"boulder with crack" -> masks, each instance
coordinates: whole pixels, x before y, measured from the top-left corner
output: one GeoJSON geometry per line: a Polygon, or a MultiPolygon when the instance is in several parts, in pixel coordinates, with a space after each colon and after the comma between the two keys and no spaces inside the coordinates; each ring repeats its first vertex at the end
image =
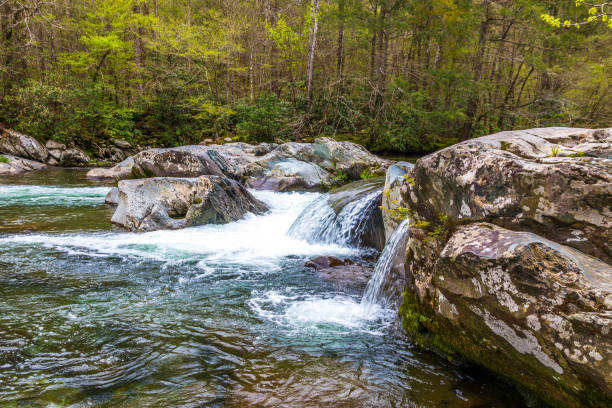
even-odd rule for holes
{"type": "Polygon", "coordinates": [[[248,213],[260,214],[267,211],[267,206],[255,198],[238,182],[224,177],[214,176],[202,176],[197,178],[183,178],[161,177],[133,180],[123,180],[118,183],[118,205],[111,222],[133,231],[147,231],[163,229],[176,229],[207,224],[222,224],[238,220],[248,213]]]}
{"type": "MultiPolygon", "coordinates": [[[[538,395],[550,404],[574,407],[599,407],[612,405],[612,169],[610,159],[611,129],[592,130],[565,128],[545,128],[500,133],[463,142],[419,159],[407,178],[392,182],[389,196],[411,221],[405,254],[407,260],[406,285],[400,313],[405,331],[419,344],[481,365],[538,395]]],[[[399,215],[389,209],[388,215],[399,215]]]]}

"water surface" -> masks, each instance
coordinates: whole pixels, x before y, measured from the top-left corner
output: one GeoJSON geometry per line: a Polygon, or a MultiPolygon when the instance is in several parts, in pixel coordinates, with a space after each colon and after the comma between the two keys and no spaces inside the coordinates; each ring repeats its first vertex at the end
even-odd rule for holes
{"type": "Polygon", "coordinates": [[[522,407],[521,398],[507,386],[484,374],[453,366],[436,355],[413,347],[398,329],[394,311],[361,306],[362,286],[328,282],[303,266],[306,259],[319,255],[347,257],[364,264],[363,250],[338,243],[314,242],[287,233],[300,212],[320,196],[316,194],[256,192],[256,196],[271,206],[270,214],[248,217],[232,224],[145,233],[127,233],[110,226],[111,208],[103,204],[108,185],[86,181],[82,170],[40,172],[1,180],[0,195],[0,406],[89,406],[112,407],[206,406],[455,407],[522,407]]]}

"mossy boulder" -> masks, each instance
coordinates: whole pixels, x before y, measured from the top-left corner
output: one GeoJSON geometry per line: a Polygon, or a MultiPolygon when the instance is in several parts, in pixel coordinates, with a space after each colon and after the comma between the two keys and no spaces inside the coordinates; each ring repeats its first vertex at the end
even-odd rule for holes
{"type": "Polygon", "coordinates": [[[388,197],[412,221],[405,255],[408,261],[406,287],[400,312],[405,330],[416,343],[442,352],[452,358],[466,360],[486,368],[528,390],[554,406],[587,407],[612,406],[612,168],[609,160],[612,134],[610,129],[593,130],[562,128],[546,128],[501,133],[460,143],[420,159],[407,177],[394,183],[388,197]]]}

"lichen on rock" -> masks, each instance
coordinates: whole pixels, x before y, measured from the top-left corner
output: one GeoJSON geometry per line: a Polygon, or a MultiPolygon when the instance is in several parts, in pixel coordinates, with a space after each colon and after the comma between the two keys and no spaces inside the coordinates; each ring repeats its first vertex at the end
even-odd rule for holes
{"type": "Polygon", "coordinates": [[[410,178],[392,186],[390,198],[410,212],[412,221],[407,249],[410,262],[406,272],[407,280],[400,313],[405,331],[419,344],[485,367],[526,389],[553,405],[598,407],[612,405],[612,247],[612,177],[610,160],[612,133],[610,129],[596,130],[557,128],[548,128],[502,133],[464,142],[420,159],[410,173],[410,178]],[[582,150],[584,154],[561,154],[551,158],[550,149],[556,145],[560,152],[582,150]],[[445,233],[432,237],[433,227],[446,229],[445,233]]]}

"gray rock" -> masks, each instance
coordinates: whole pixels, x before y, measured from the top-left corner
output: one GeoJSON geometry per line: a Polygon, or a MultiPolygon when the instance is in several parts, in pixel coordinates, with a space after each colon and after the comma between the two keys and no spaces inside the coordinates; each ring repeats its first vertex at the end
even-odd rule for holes
{"type": "Polygon", "coordinates": [[[111,168],[96,168],[89,170],[87,174],[87,178],[94,179],[105,179],[120,180],[129,178],[133,168],[134,164],[134,157],[130,157],[115,166],[111,168]]]}
{"type": "Polygon", "coordinates": [[[397,214],[401,212],[401,208],[404,200],[401,199],[402,192],[402,188],[407,181],[412,177],[412,171],[414,164],[401,161],[390,166],[386,172],[385,183],[382,205],[385,210],[382,214],[384,222],[385,234],[385,238],[388,239],[399,224],[399,220],[397,218],[397,214]]]}
{"type": "Polygon", "coordinates": [[[49,151],[48,149],[49,157],[47,160],[47,163],[51,164],[50,161],[53,160],[54,164],[60,162],[63,152],[63,150],[55,149],[50,149],[49,151]]]}
{"type": "Polygon", "coordinates": [[[33,138],[29,136],[10,130],[0,128],[0,153],[6,153],[15,156],[40,162],[46,162],[49,155],[46,148],[33,138]]]}
{"type": "Polygon", "coordinates": [[[463,142],[420,159],[406,177],[399,178],[389,169],[387,213],[396,216],[390,203],[411,221],[405,258],[409,261],[406,271],[406,287],[400,312],[405,330],[417,343],[482,365],[534,392],[553,405],[598,407],[612,404],[612,266],[612,163],[609,159],[610,129],[595,130],[562,128],[545,128],[500,133],[463,142]]]}
{"type": "Polygon", "coordinates": [[[233,180],[216,176],[202,176],[196,179],[188,178],[152,178],[120,181],[118,185],[118,207],[110,221],[132,231],[148,231],[162,229],[175,229],[206,224],[222,224],[240,219],[248,212],[259,214],[267,211],[266,205],[253,197],[243,186],[233,180]]]}
{"type": "Polygon", "coordinates": [[[212,175],[225,176],[240,181],[249,180],[249,184],[259,188],[282,190],[303,188],[308,189],[317,189],[326,183],[330,172],[344,171],[350,179],[359,180],[361,171],[367,168],[384,170],[390,163],[373,155],[360,146],[347,142],[338,142],[323,137],[313,144],[305,143],[295,143],[250,145],[245,143],[228,143],[221,145],[199,145],[160,149],[148,149],[134,155],[130,171],[125,173],[125,164],[117,165],[123,169],[114,168],[102,170],[94,168],[87,177],[109,179],[135,177],[196,177],[202,175],[212,175]]]}
{"type": "Polygon", "coordinates": [[[605,406],[612,401],[612,274],[610,266],[573,248],[561,245],[529,232],[513,232],[491,224],[480,223],[458,228],[445,243],[412,235],[408,245],[412,260],[409,286],[413,292],[405,296],[402,311],[404,328],[422,345],[431,346],[435,335],[435,347],[471,360],[515,381],[552,402],[566,406],[605,406]]]}
{"type": "Polygon", "coordinates": [[[113,187],[107,194],[105,197],[105,204],[111,205],[115,206],[118,205],[118,201],[119,191],[117,187],[113,187]]]}
{"type": "Polygon", "coordinates": [[[124,140],[120,139],[112,139],[111,141],[117,148],[126,150],[128,149],[132,149],[132,145],[128,142],[124,140]]]}
{"type": "Polygon", "coordinates": [[[328,189],[331,184],[331,174],[315,164],[290,158],[274,164],[270,170],[261,178],[252,177],[247,184],[251,187],[257,189],[279,191],[323,191],[328,189]]]}
{"type": "Polygon", "coordinates": [[[88,164],[91,160],[87,154],[80,150],[76,148],[70,148],[63,151],[61,156],[60,163],[64,166],[80,166],[88,164]]]}
{"type": "Polygon", "coordinates": [[[49,150],[58,150],[63,151],[61,150],[66,150],[66,145],[60,142],[58,142],[54,140],[48,140],[45,145],[45,147],[49,150]]]}
{"type": "Polygon", "coordinates": [[[42,163],[31,160],[21,158],[6,154],[0,154],[0,157],[5,157],[8,161],[8,163],[4,163],[3,161],[0,161],[0,175],[13,175],[31,171],[40,170],[46,167],[46,165],[42,163]]]}
{"type": "Polygon", "coordinates": [[[579,145],[586,140],[603,139],[602,134],[609,135],[609,130],[590,131],[582,129],[560,128],[546,128],[500,133],[460,143],[420,159],[413,170],[414,188],[406,184],[404,195],[398,199],[427,219],[434,219],[440,214],[446,215],[451,224],[464,223],[468,221],[487,221],[511,229],[528,229],[550,239],[600,258],[608,263],[612,262],[612,161],[599,157],[550,157],[551,152],[579,145]]]}

